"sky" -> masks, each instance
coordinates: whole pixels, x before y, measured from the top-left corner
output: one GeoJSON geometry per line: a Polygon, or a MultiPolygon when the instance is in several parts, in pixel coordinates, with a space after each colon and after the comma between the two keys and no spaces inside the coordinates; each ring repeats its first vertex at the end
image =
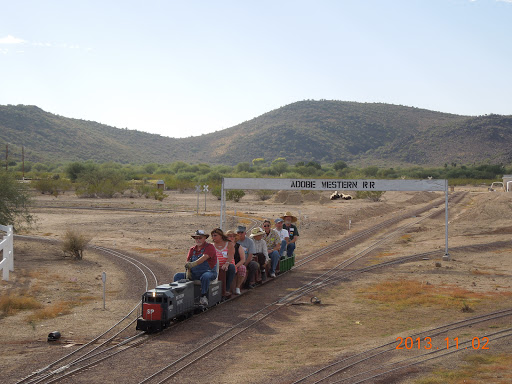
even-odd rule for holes
{"type": "Polygon", "coordinates": [[[390,103],[464,115],[503,114],[512,116],[512,0],[196,0],[100,0],[0,0],[0,105],[34,105],[54,114],[178,138],[200,135],[228,128],[293,102],[310,99],[390,103]]]}

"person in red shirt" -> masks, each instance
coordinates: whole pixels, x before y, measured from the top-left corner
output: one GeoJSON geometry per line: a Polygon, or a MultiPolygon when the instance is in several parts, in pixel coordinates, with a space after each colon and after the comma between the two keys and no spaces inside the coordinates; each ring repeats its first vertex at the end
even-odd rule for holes
{"type": "Polygon", "coordinates": [[[207,295],[211,281],[217,278],[217,272],[216,268],[217,264],[217,256],[215,246],[205,240],[210,236],[202,230],[198,230],[191,236],[195,241],[195,246],[191,247],[188,253],[186,267],[187,273],[176,273],[174,276],[174,281],[178,281],[187,277],[191,280],[201,280],[201,290],[200,305],[208,305],[208,299],[207,295]]]}

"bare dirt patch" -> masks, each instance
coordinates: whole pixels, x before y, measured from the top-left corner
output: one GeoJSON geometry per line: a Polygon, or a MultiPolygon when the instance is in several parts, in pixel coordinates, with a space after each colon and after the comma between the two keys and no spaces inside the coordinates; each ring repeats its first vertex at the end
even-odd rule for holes
{"type": "MultiPolygon", "coordinates": [[[[450,252],[454,261],[446,262],[440,260],[444,250],[444,216],[426,220],[368,255],[367,265],[414,253],[439,250],[437,257],[362,275],[315,294],[323,301],[321,306],[309,305],[307,298],[303,304],[285,308],[259,328],[247,334],[246,340],[230,347],[230,369],[216,369],[208,380],[227,383],[268,381],[272,382],[293,381],[294,371],[303,372],[343,355],[357,352],[425,327],[512,306],[512,244],[482,249],[476,245],[509,240],[512,194],[486,192],[472,186],[466,198],[450,210],[450,247],[475,245],[475,249],[450,252]],[[397,293],[401,284],[418,291],[406,300],[397,293]],[[464,303],[474,312],[461,312],[464,303]],[[387,294],[382,290],[386,286],[391,287],[387,294]],[[372,292],[381,294],[370,297],[372,292]]],[[[81,263],[63,257],[58,245],[49,243],[27,242],[15,239],[15,271],[10,282],[1,282],[1,292],[34,297],[45,309],[57,303],[67,303],[64,308],[51,310],[57,317],[29,320],[40,308],[24,310],[1,318],[3,354],[0,378],[12,377],[20,364],[29,365],[34,369],[42,367],[51,354],[61,354],[62,345],[48,345],[45,338],[49,331],[61,330],[64,341],[83,342],[105,330],[136,304],[143,289],[128,290],[134,277],[130,271],[98,254],[86,252],[81,263]],[[107,271],[109,285],[107,311],[102,310],[101,271],[107,271]]],[[[38,205],[54,207],[34,209],[39,223],[29,234],[59,240],[70,227],[89,236],[94,244],[120,249],[159,266],[157,273],[160,282],[169,281],[174,273],[182,269],[192,232],[199,228],[209,231],[219,225],[219,200],[208,195],[206,213],[202,194],[197,215],[197,195],[172,193],[164,202],[124,198],[108,200],[37,196],[38,205]],[[70,207],[134,209],[132,211],[71,209],[70,207]],[[163,213],[136,211],[138,209],[161,209],[163,213]]],[[[438,193],[410,193],[386,192],[378,203],[365,200],[329,201],[327,193],[289,193],[283,191],[264,201],[250,192],[238,203],[228,203],[228,213],[237,217],[228,218],[228,227],[233,228],[238,224],[252,225],[254,219],[274,218],[291,209],[299,218],[300,238],[297,251],[298,258],[409,208],[418,208],[444,196],[438,193]]],[[[316,262],[309,266],[312,272],[320,271],[350,256],[342,252],[335,258],[316,262]]],[[[502,354],[498,363],[509,359],[512,351],[502,346],[490,352],[502,354]]],[[[231,311],[241,310],[249,298],[231,303],[231,311]]],[[[362,243],[347,252],[351,255],[364,248],[362,243]]],[[[221,311],[210,311],[207,316],[215,322],[214,315],[221,315],[221,311]]],[[[463,365],[467,362],[453,355],[454,362],[463,365]]],[[[212,324],[212,331],[229,318],[212,324]]],[[[180,341],[173,338],[170,342],[179,349],[180,341]]],[[[160,343],[167,343],[165,334],[160,343]]]]}

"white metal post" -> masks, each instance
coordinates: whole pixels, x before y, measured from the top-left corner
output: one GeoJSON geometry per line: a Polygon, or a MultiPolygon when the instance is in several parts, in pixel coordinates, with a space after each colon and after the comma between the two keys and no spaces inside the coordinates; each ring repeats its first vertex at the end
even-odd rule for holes
{"type": "Polygon", "coordinates": [[[224,182],[224,178],[222,178],[221,185],[221,198],[220,217],[220,223],[219,227],[223,230],[224,230],[223,226],[224,220],[224,213],[225,215],[224,209],[225,209],[224,205],[225,199],[224,182]]]}
{"type": "Polygon", "coordinates": [[[445,180],[445,255],[443,256],[443,260],[446,261],[450,261],[451,259],[449,254],[448,245],[448,180],[445,180]]]}
{"type": "Polygon", "coordinates": [[[14,255],[13,248],[14,250],[13,243],[14,239],[13,226],[11,225],[7,227],[9,227],[8,234],[9,238],[10,236],[9,253],[9,258],[10,260],[9,265],[9,269],[10,271],[14,271],[14,255]]]}
{"type": "Polygon", "coordinates": [[[2,239],[0,242],[0,247],[2,251],[3,258],[0,262],[0,266],[2,270],[2,279],[8,282],[9,278],[9,272],[14,271],[14,267],[13,258],[14,257],[13,250],[13,240],[14,236],[13,231],[13,225],[6,226],[0,225],[0,230],[6,232],[6,235],[2,237],[2,239]]]}

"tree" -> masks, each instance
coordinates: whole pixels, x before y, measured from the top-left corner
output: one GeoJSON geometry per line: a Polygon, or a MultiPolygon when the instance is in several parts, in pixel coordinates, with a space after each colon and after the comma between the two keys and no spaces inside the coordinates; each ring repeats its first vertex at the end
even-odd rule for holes
{"type": "Polygon", "coordinates": [[[321,164],[317,162],[313,161],[309,161],[306,165],[306,167],[311,167],[316,169],[321,170],[321,164]]]}
{"type": "Polygon", "coordinates": [[[288,167],[288,164],[285,158],[281,157],[279,157],[273,161],[271,166],[274,171],[279,175],[287,171],[288,167]]]}
{"type": "Polygon", "coordinates": [[[236,168],[236,172],[249,172],[251,168],[251,164],[247,162],[240,162],[242,163],[238,163],[235,168],[236,168]]]}
{"type": "Polygon", "coordinates": [[[0,171],[0,224],[5,225],[13,225],[15,229],[20,227],[24,224],[30,225],[33,221],[33,217],[29,212],[28,207],[30,203],[29,193],[25,184],[19,183],[13,176],[13,175],[5,171],[0,171]]]}
{"type": "Polygon", "coordinates": [[[346,163],[344,161],[338,160],[340,161],[335,162],[333,166],[333,168],[337,171],[339,171],[343,169],[348,167],[346,163]]]}
{"type": "Polygon", "coordinates": [[[149,163],[151,164],[146,164],[144,167],[145,172],[149,174],[153,174],[156,170],[158,167],[158,165],[154,163],[149,163]]]}
{"type": "Polygon", "coordinates": [[[375,177],[377,174],[379,170],[380,169],[376,166],[370,166],[363,169],[362,170],[363,174],[366,176],[371,177],[375,177]]]}
{"type": "Polygon", "coordinates": [[[123,173],[121,170],[105,168],[100,169],[96,168],[97,169],[86,170],[80,173],[77,180],[78,184],[76,188],[76,193],[78,196],[89,197],[99,196],[100,197],[113,197],[115,193],[122,193],[127,186],[123,173]]]}
{"type": "Polygon", "coordinates": [[[264,158],[256,158],[252,160],[252,162],[253,166],[260,166],[264,164],[265,162],[264,158]]]}
{"type": "Polygon", "coordinates": [[[66,173],[71,181],[74,182],[77,180],[78,176],[81,172],[85,170],[85,166],[81,163],[79,162],[75,162],[70,164],[66,167],[66,173]]]}

